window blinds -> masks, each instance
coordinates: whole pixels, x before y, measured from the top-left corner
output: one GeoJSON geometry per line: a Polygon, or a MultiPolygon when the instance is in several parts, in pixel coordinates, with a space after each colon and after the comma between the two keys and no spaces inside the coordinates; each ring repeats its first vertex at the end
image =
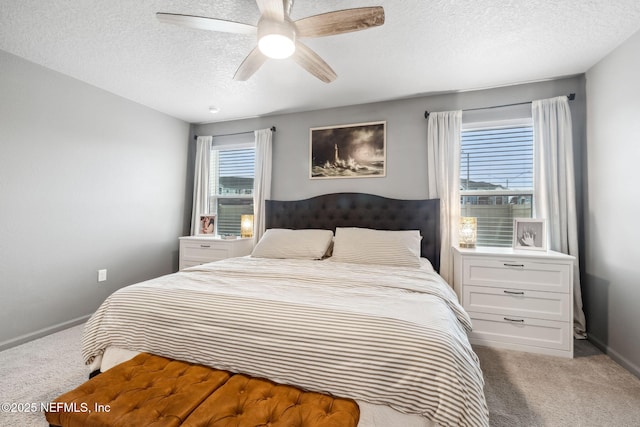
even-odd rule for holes
{"type": "Polygon", "coordinates": [[[255,166],[255,151],[254,147],[232,149],[222,146],[212,148],[210,181],[211,185],[210,211],[216,213],[217,235],[240,235],[240,216],[244,214],[253,214],[253,193],[255,166]]]}
{"type": "Polygon", "coordinates": [[[463,130],[461,136],[460,175],[461,205],[461,216],[478,217],[478,246],[512,246],[513,218],[531,217],[533,197],[533,129],[531,125],[516,125],[518,126],[488,127],[463,130]]]}

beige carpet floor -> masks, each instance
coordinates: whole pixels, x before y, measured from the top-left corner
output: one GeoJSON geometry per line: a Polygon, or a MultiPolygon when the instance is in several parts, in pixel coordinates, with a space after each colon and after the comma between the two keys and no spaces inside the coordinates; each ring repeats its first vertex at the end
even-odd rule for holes
{"type": "MultiPolygon", "coordinates": [[[[89,373],[83,362],[81,352],[81,338],[84,325],[79,325],[7,350],[0,352],[0,403],[33,403],[48,402],[65,392],[73,389],[87,380],[89,373]]],[[[0,411],[0,427],[48,427],[42,412],[33,412],[9,413],[0,411]]]]}
{"type": "MultiPolygon", "coordinates": [[[[498,427],[570,426],[575,427],[640,427],[640,380],[621,367],[586,341],[576,341],[576,357],[572,360],[475,346],[485,377],[485,393],[490,412],[491,426],[498,427]]],[[[83,324],[22,345],[0,352],[0,403],[47,402],[85,381],[88,373],[80,355],[80,342],[83,324]]],[[[0,427],[44,427],[48,426],[42,413],[12,413],[0,412],[0,427]]]]}
{"type": "Polygon", "coordinates": [[[497,427],[525,426],[574,427],[640,427],[640,380],[598,350],[587,341],[575,340],[574,359],[568,359],[480,347],[473,347],[480,358],[485,381],[485,394],[490,412],[491,425],[497,427]]]}

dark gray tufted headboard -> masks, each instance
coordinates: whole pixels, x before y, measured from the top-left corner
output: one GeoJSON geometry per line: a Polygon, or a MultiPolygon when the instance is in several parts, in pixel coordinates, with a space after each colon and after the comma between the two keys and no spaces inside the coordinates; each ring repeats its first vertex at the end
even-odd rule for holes
{"type": "Polygon", "coordinates": [[[429,259],[435,269],[439,272],[440,260],[440,199],[416,200],[402,200],[361,193],[336,193],[323,195],[303,200],[288,201],[266,200],[266,228],[311,229],[328,229],[333,230],[337,227],[358,227],[385,230],[419,230],[423,238],[421,244],[421,256],[429,259]]]}

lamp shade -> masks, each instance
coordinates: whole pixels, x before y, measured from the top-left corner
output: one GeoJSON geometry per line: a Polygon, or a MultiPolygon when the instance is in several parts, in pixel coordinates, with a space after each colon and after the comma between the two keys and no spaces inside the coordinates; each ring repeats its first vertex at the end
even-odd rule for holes
{"type": "Polygon", "coordinates": [[[272,20],[267,18],[262,18],[258,24],[258,47],[261,52],[268,57],[276,59],[282,59],[290,57],[295,51],[295,44],[296,34],[294,25],[289,21],[286,20],[281,22],[272,20]]]}
{"type": "Polygon", "coordinates": [[[241,237],[245,238],[252,237],[253,237],[254,217],[254,215],[241,215],[241,237]]]}
{"type": "Polygon", "coordinates": [[[477,217],[460,217],[459,234],[459,246],[462,248],[475,248],[477,239],[477,217]]]}
{"type": "Polygon", "coordinates": [[[282,59],[290,57],[295,52],[295,44],[291,39],[283,35],[277,34],[263,36],[259,41],[259,48],[262,53],[271,58],[278,59],[282,59]]]}

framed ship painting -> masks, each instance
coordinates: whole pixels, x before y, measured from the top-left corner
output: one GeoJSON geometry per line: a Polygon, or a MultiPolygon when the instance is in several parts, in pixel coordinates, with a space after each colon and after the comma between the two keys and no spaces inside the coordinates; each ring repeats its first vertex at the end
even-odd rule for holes
{"type": "Polygon", "coordinates": [[[357,178],[384,177],[386,173],[386,121],[312,128],[310,130],[310,179],[357,178]]]}

